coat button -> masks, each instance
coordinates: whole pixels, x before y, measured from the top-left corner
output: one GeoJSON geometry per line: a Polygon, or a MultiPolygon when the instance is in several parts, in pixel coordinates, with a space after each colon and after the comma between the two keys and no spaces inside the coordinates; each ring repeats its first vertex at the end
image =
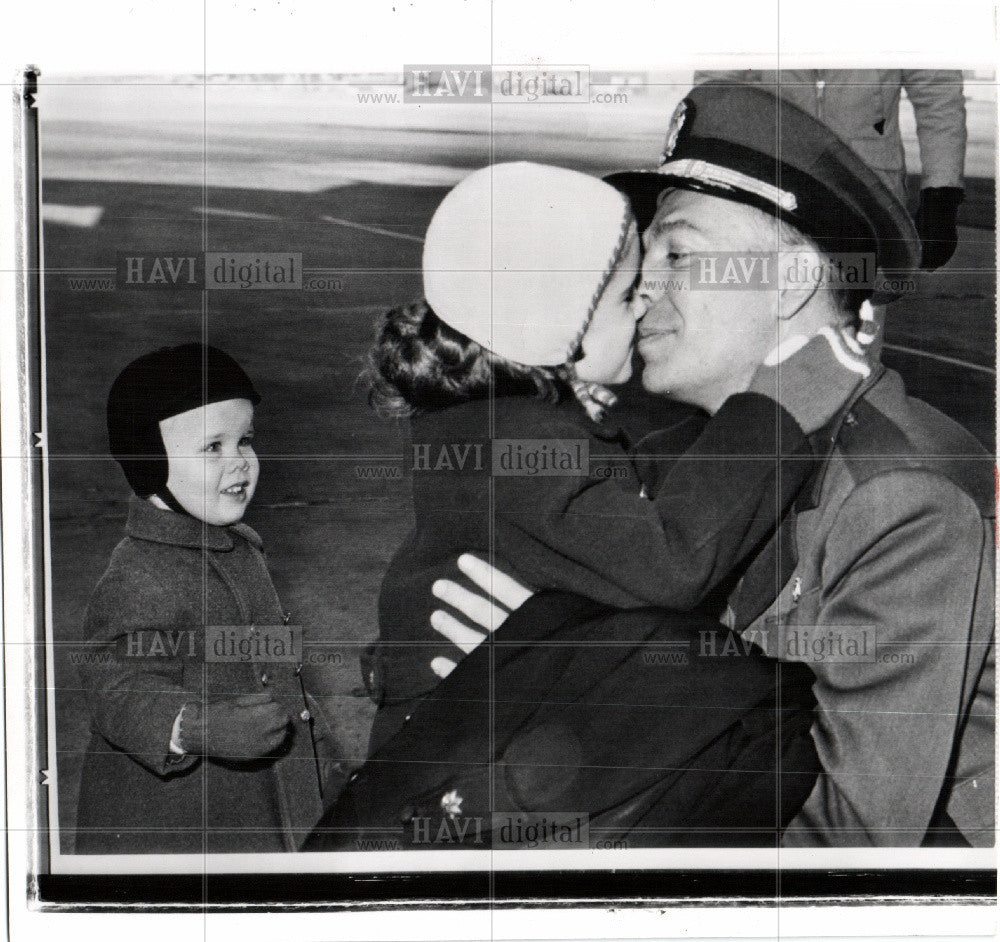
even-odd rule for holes
{"type": "Polygon", "coordinates": [[[844,420],[844,424],[848,426],[853,426],[857,423],[857,419],[853,412],[849,411],[845,416],[844,420]]]}
{"type": "Polygon", "coordinates": [[[259,632],[256,626],[250,626],[250,627],[249,631],[252,636],[255,636],[259,634],[259,632]]]}
{"type": "Polygon", "coordinates": [[[299,717],[302,721],[307,722],[311,719],[311,714],[308,709],[304,709],[300,712],[299,717]]]}
{"type": "Polygon", "coordinates": [[[400,814],[400,821],[404,824],[409,823],[415,816],[415,810],[412,805],[407,805],[402,810],[400,814]]]}
{"type": "Polygon", "coordinates": [[[293,672],[295,676],[300,676],[302,669],[302,664],[298,663],[295,667],[293,672]]]}
{"type": "Polygon", "coordinates": [[[291,619],[291,612],[287,612],[282,615],[284,625],[288,625],[291,619]]]}
{"type": "Polygon", "coordinates": [[[265,672],[261,674],[260,680],[262,684],[266,686],[269,680],[269,675],[265,672]]]}
{"type": "Polygon", "coordinates": [[[407,714],[409,715],[406,715],[403,722],[407,723],[411,720],[412,714],[407,714]]]}

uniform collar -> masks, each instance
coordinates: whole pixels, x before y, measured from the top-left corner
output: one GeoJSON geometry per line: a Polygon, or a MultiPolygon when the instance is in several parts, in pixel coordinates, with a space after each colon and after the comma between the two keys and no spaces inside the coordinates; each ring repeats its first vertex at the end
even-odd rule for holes
{"type": "Polygon", "coordinates": [[[856,404],[869,393],[872,388],[885,377],[887,371],[883,364],[877,363],[873,367],[869,376],[858,386],[829,423],[817,432],[812,434],[809,439],[820,466],[811,483],[806,486],[796,502],[797,509],[801,511],[815,508],[819,505],[826,474],[830,465],[830,459],[845,425],[852,425],[856,420],[852,411],[856,404]]]}
{"type": "Polygon", "coordinates": [[[259,549],[263,547],[260,538],[252,528],[241,523],[228,527],[213,526],[189,516],[158,508],[147,500],[133,497],[130,502],[126,532],[131,537],[148,541],[196,549],[208,549],[218,551],[231,551],[234,547],[233,533],[238,534],[259,549]]]}

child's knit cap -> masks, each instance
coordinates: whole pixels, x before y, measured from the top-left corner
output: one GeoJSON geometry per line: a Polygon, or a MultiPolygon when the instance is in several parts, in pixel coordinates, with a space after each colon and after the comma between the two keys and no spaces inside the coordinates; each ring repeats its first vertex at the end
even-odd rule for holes
{"type": "Polygon", "coordinates": [[[173,501],[167,492],[168,462],[159,426],[161,420],[213,403],[244,398],[256,405],[261,399],[248,376],[230,356],[218,348],[199,343],[189,343],[180,346],[160,348],[129,363],[116,378],[109,393],[107,407],[107,427],[111,454],[119,462],[133,491],[142,498],[156,494],[172,505],[173,501]]]}
{"type": "Polygon", "coordinates": [[[423,258],[424,291],[426,300],[443,322],[496,354],[517,363],[535,366],[559,366],[569,361],[577,349],[602,292],[622,254],[633,217],[627,199],[613,187],[589,175],[572,170],[525,162],[495,164],[471,173],[448,194],[435,213],[426,236],[423,258]]]}

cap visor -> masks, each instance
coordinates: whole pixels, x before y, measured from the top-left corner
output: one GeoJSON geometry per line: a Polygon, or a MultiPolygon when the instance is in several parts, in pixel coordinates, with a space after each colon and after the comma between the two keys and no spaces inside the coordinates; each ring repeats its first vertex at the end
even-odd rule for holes
{"type": "Polygon", "coordinates": [[[603,178],[604,181],[617,189],[629,199],[640,233],[646,230],[655,216],[659,196],[664,190],[677,185],[675,179],[653,171],[627,171],[612,174],[603,178]]]}

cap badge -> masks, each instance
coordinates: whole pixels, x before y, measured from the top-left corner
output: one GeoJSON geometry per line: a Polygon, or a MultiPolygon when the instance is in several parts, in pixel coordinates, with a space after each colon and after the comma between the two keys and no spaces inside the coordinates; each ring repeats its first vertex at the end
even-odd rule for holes
{"type": "Polygon", "coordinates": [[[686,100],[682,100],[676,107],[671,117],[663,150],[661,156],[661,161],[664,160],[672,154],[675,148],[678,137],[685,121],[687,109],[687,104],[686,100]]]}

